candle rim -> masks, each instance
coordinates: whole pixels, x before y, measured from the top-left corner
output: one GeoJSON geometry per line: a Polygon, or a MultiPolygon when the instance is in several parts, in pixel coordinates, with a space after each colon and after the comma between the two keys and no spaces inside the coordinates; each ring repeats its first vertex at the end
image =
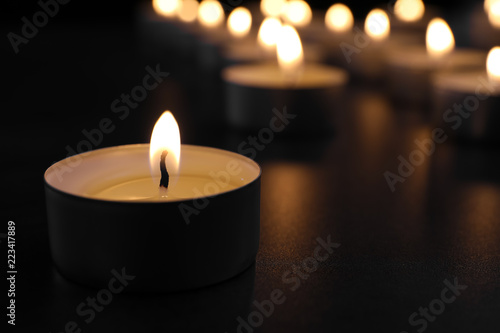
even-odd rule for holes
{"type": "Polygon", "coordinates": [[[255,167],[258,171],[256,176],[251,179],[245,184],[237,187],[233,189],[210,195],[188,198],[181,198],[177,200],[161,201],[143,201],[123,200],[100,198],[96,198],[83,194],[77,194],[58,188],[49,182],[48,177],[53,172],[57,165],[76,156],[82,156],[92,154],[102,154],[110,150],[120,150],[129,148],[140,148],[149,150],[149,143],[141,143],[137,144],[131,144],[108,147],[101,148],[71,156],[58,161],[47,168],[44,174],[44,184],[46,189],[75,200],[82,200],[95,203],[118,204],[116,205],[129,204],[139,205],[152,204],[179,204],[184,202],[189,203],[196,199],[207,198],[211,199],[227,195],[233,192],[243,190],[247,187],[251,186],[260,181],[262,173],[262,167],[255,161],[245,156],[238,153],[218,148],[198,145],[182,144],[180,149],[184,148],[188,150],[199,148],[208,151],[217,152],[236,157],[255,167]]]}

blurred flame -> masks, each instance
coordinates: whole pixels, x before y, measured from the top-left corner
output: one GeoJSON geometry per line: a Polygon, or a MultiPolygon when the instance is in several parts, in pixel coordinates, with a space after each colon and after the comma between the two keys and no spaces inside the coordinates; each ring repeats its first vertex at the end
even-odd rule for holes
{"type": "Polygon", "coordinates": [[[500,0],[492,0],[487,11],[488,19],[491,25],[496,28],[500,28],[500,0]]]}
{"type": "Polygon", "coordinates": [[[199,3],[195,0],[183,0],[178,11],[178,15],[180,19],[184,22],[190,23],[195,21],[197,17],[198,7],[199,3]]]}
{"type": "Polygon", "coordinates": [[[443,19],[439,18],[435,18],[430,21],[427,29],[426,36],[426,43],[427,51],[430,56],[439,58],[453,51],[455,44],[454,36],[449,26],[443,19]]]}
{"type": "Polygon", "coordinates": [[[350,9],[345,5],[341,3],[338,3],[331,6],[326,13],[325,18],[325,23],[328,29],[332,31],[341,33],[346,32],[352,30],[353,25],[354,21],[353,15],[350,9]]]}
{"type": "Polygon", "coordinates": [[[500,47],[496,46],[498,47],[494,47],[489,51],[486,64],[488,76],[490,80],[496,83],[500,83],[500,47]]]}
{"type": "Polygon", "coordinates": [[[260,4],[260,8],[262,13],[265,17],[276,17],[280,16],[283,11],[284,7],[286,4],[287,0],[262,0],[260,4]]]}
{"type": "Polygon", "coordinates": [[[178,10],[180,6],[180,0],[153,0],[152,3],[153,8],[157,14],[167,17],[174,17],[177,13],[178,10]]]}
{"type": "Polygon", "coordinates": [[[267,51],[274,50],[276,46],[277,41],[279,37],[280,31],[282,27],[281,21],[279,19],[271,17],[267,17],[262,23],[259,30],[258,35],[258,41],[262,48],[267,51]]]}
{"type": "Polygon", "coordinates": [[[178,175],[179,171],[180,157],[181,148],[179,127],[174,117],[170,111],[165,111],[158,120],[155,125],[151,136],[149,157],[151,175],[157,184],[161,175],[160,170],[160,158],[163,151],[168,151],[168,154],[166,158],[166,165],[169,175],[178,175]]]}
{"type": "Polygon", "coordinates": [[[378,9],[372,9],[367,16],[365,22],[365,31],[369,37],[375,40],[380,41],[385,40],[389,35],[390,31],[390,27],[389,18],[385,11],[378,9]]]}
{"type": "Polygon", "coordinates": [[[293,26],[285,24],[281,29],[278,40],[277,45],[277,52],[278,62],[283,73],[289,76],[297,75],[303,64],[303,60],[304,60],[302,44],[299,36],[296,30],[293,26]]]}
{"type": "Polygon", "coordinates": [[[283,15],[283,19],[288,23],[296,27],[303,27],[309,25],[312,19],[312,11],[310,7],[306,1],[300,0],[290,0],[285,4],[283,15]]]}
{"type": "Polygon", "coordinates": [[[247,35],[250,31],[252,23],[252,17],[250,11],[246,8],[242,7],[238,7],[232,11],[228,18],[228,23],[227,21],[228,28],[230,32],[234,37],[241,38],[247,35]]]}
{"type": "Polygon", "coordinates": [[[402,21],[409,22],[414,22],[419,20],[423,17],[425,10],[425,6],[422,0],[397,0],[394,7],[395,14],[398,19],[402,21]]]}
{"type": "Polygon", "coordinates": [[[201,24],[206,27],[213,28],[218,26],[222,24],[225,17],[223,9],[221,5],[218,1],[214,0],[203,0],[198,7],[198,19],[201,24]]]}

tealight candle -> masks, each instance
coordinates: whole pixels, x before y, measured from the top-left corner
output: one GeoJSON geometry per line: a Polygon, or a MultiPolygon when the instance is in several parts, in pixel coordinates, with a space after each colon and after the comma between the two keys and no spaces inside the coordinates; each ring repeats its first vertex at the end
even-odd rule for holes
{"type": "Polygon", "coordinates": [[[395,99],[399,101],[409,101],[421,103],[428,103],[431,92],[431,75],[440,72],[449,72],[453,71],[478,68],[483,65],[486,55],[480,51],[464,49],[454,50],[454,37],[452,32],[447,23],[439,18],[435,18],[429,24],[426,36],[426,47],[415,46],[411,47],[394,49],[392,53],[388,55],[388,80],[391,91],[395,99]]]}
{"type": "Polygon", "coordinates": [[[425,32],[431,19],[438,16],[436,8],[424,4],[423,0],[397,0],[394,4],[393,10],[395,14],[391,16],[391,26],[394,33],[403,35],[416,35],[421,36],[421,44],[425,44],[425,32]]]}
{"type": "Polygon", "coordinates": [[[362,47],[351,44],[348,49],[345,45],[343,52],[350,54],[346,59],[347,63],[346,68],[354,75],[365,79],[376,80],[380,79],[384,72],[385,60],[385,56],[388,51],[388,40],[390,33],[390,23],[389,18],[386,12],[377,8],[369,12],[364,23],[364,30],[368,39],[364,38],[362,47]]]}
{"type": "Polygon", "coordinates": [[[196,45],[196,41],[194,37],[193,22],[196,16],[198,2],[194,0],[186,0],[182,1],[176,0],[153,0],[152,2],[142,3],[138,11],[138,23],[137,25],[141,35],[140,42],[146,44],[140,49],[151,52],[162,57],[164,50],[174,50],[182,58],[193,56],[196,45]],[[152,45],[153,49],[148,48],[152,45]]]}
{"type": "MultiPolygon", "coordinates": [[[[273,108],[281,109],[286,106],[287,112],[297,116],[301,119],[287,127],[287,132],[309,130],[320,132],[330,125],[329,117],[332,111],[339,107],[335,105],[337,95],[348,81],[348,75],[344,70],[329,66],[312,63],[304,63],[304,56],[300,39],[296,30],[291,25],[284,25],[281,29],[277,44],[277,54],[278,62],[261,62],[253,64],[229,66],[222,71],[222,77],[226,86],[226,110],[229,124],[236,128],[251,129],[268,127],[273,116],[272,112],[273,108]]],[[[285,121],[279,124],[279,118],[275,126],[290,125],[285,121]]]]}
{"type": "Polygon", "coordinates": [[[470,19],[470,43],[476,47],[488,49],[500,43],[500,1],[496,0],[485,0],[483,5],[479,5],[472,11],[470,19]]]}
{"type": "Polygon", "coordinates": [[[128,145],[101,149],[74,156],[53,164],[45,173],[45,182],[48,222],[51,250],[54,263],[63,275],[76,282],[97,287],[106,287],[111,270],[123,268],[136,277],[129,290],[176,291],[197,288],[225,280],[241,272],[252,264],[257,253],[259,238],[260,168],[255,162],[239,154],[207,147],[181,145],[178,128],[172,115],[167,111],[159,120],[153,131],[151,144],[128,145]]]}
{"type": "MultiPolygon", "coordinates": [[[[249,38],[239,39],[234,42],[230,42],[225,44],[221,52],[225,60],[227,65],[259,62],[272,60],[276,58],[276,46],[282,26],[282,22],[278,18],[268,17],[262,23],[259,28],[257,36],[251,35],[249,38]]],[[[303,45],[304,57],[307,61],[316,62],[321,62],[325,57],[323,49],[314,44],[303,45]]],[[[228,24],[228,28],[230,32],[235,28],[228,24]]]]}
{"type": "Polygon", "coordinates": [[[466,72],[442,73],[435,75],[433,82],[433,109],[434,123],[444,129],[449,136],[460,140],[490,142],[500,143],[500,133],[497,128],[500,123],[500,115],[498,111],[500,107],[500,47],[495,47],[489,52],[486,63],[486,69],[466,72]]]}

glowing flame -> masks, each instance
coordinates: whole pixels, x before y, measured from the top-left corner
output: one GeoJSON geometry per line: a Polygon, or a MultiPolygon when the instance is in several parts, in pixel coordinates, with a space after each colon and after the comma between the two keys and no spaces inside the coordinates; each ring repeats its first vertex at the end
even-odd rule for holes
{"type": "Polygon", "coordinates": [[[240,38],[246,36],[249,32],[251,28],[252,22],[252,18],[251,14],[249,10],[243,7],[239,7],[232,11],[228,18],[228,23],[227,21],[228,28],[231,34],[235,37],[240,38]]]}
{"type": "Polygon", "coordinates": [[[224,21],[225,16],[223,9],[221,5],[218,1],[214,0],[203,0],[198,7],[198,19],[200,23],[204,26],[209,28],[213,28],[221,25],[224,21]]]}
{"type": "Polygon", "coordinates": [[[282,26],[281,21],[275,18],[269,17],[264,20],[261,25],[258,34],[258,41],[262,48],[267,51],[271,51],[275,49],[277,41],[279,37],[282,26]]]}
{"type": "Polygon", "coordinates": [[[484,10],[487,14],[493,1],[497,1],[495,0],[485,0],[484,3],[484,10]]]}
{"type": "Polygon", "coordinates": [[[312,11],[310,7],[306,1],[300,0],[290,0],[285,4],[283,15],[283,19],[288,23],[296,27],[303,27],[309,25],[312,19],[312,11]]]}
{"type": "Polygon", "coordinates": [[[180,0],[153,0],[152,3],[155,12],[163,16],[168,17],[174,17],[177,13],[178,10],[180,6],[180,0]]]}
{"type": "Polygon", "coordinates": [[[293,76],[299,72],[303,64],[303,50],[301,41],[299,36],[295,28],[290,25],[285,25],[280,29],[279,39],[277,43],[277,52],[278,62],[283,73],[289,76],[293,76]]]}
{"type": "Polygon", "coordinates": [[[170,111],[165,111],[158,120],[155,125],[152,134],[150,144],[150,165],[151,175],[156,184],[158,183],[161,176],[160,169],[160,158],[163,152],[167,150],[166,164],[167,170],[170,176],[178,175],[179,171],[180,157],[181,148],[179,127],[174,117],[170,111]]]}
{"type": "Polygon", "coordinates": [[[350,9],[345,4],[338,3],[331,6],[326,13],[325,18],[325,23],[328,29],[332,31],[341,33],[346,32],[352,30],[353,25],[354,21],[353,15],[350,9]]]}
{"type": "Polygon", "coordinates": [[[500,47],[493,47],[489,52],[487,58],[486,66],[487,68],[488,78],[489,76],[490,81],[500,84],[500,47]]]}
{"type": "Polygon", "coordinates": [[[183,0],[179,9],[178,14],[179,18],[184,22],[190,23],[195,21],[197,17],[198,7],[199,3],[195,0],[183,0]]]}
{"type": "Polygon", "coordinates": [[[375,40],[380,41],[385,40],[389,36],[390,30],[390,25],[389,18],[385,11],[378,9],[372,9],[367,16],[365,22],[365,31],[368,36],[375,40]]]}
{"type": "Polygon", "coordinates": [[[409,22],[415,22],[419,20],[423,17],[425,10],[425,6],[422,0],[397,0],[394,7],[395,14],[398,19],[402,21],[409,22]]]}
{"type": "Polygon", "coordinates": [[[430,56],[438,58],[443,56],[449,53],[454,49],[455,43],[454,37],[452,32],[449,26],[443,19],[439,18],[435,18],[430,21],[427,29],[426,36],[426,43],[427,51],[430,56]]]}
{"type": "Polygon", "coordinates": [[[283,11],[284,7],[286,4],[287,0],[262,0],[260,4],[260,8],[262,13],[265,17],[276,17],[280,16],[283,11]]]}
{"type": "Polygon", "coordinates": [[[496,28],[500,28],[500,0],[492,0],[489,5],[488,12],[487,10],[488,19],[491,25],[496,28]]]}

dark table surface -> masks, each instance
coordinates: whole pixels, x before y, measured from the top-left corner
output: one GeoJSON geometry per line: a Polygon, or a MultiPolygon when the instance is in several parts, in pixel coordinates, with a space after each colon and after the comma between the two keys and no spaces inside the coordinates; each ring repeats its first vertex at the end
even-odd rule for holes
{"type": "MultiPolygon", "coordinates": [[[[262,167],[261,218],[260,248],[255,265],[235,278],[211,287],[174,294],[119,294],[88,324],[76,312],[77,305],[96,295],[96,290],[77,285],[63,278],[53,266],[50,255],[43,187],[43,173],[52,163],[61,159],[84,138],[82,130],[95,128],[103,117],[113,117],[117,129],[105,136],[98,148],[149,141],[152,126],[163,110],[172,109],[179,123],[184,143],[218,147],[234,151],[249,134],[230,130],[223,122],[223,96],[216,78],[199,72],[191,62],[170,52],[152,54],[145,52],[144,41],[135,25],[96,20],[92,24],[79,22],[49,25],[5,63],[2,109],[2,163],[4,190],[2,232],[6,232],[9,219],[16,222],[16,329],[23,332],[63,332],[74,323],[84,332],[138,332],[151,331],[236,332],[242,320],[257,327],[240,328],[240,332],[423,332],[499,332],[500,298],[500,149],[495,146],[459,144],[450,140],[436,147],[436,151],[391,191],[384,176],[385,171],[397,172],[400,155],[406,158],[416,149],[415,140],[429,138],[433,126],[429,121],[429,108],[395,106],[382,88],[358,84],[349,85],[332,121],[335,131],[328,136],[278,134],[255,159],[262,167]],[[171,75],[121,122],[109,107],[114,100],[142,82],[146,67],[158,65],[171,75]],[[326,260],[308,272],[299,266],[311,262],[319,238],[338,243],[326,260]],[[263,316],[259,304],[268,305],[275,289],[283,291],[282,302],[263,316]],[[461,289],[445,291],[457,283],[461,289]],[[434,312],[424,313],[430,305],[434,312]]],[[[2,53],[13,54],[9,44],[2,43],[2,53]]],[[[5,274],[6,255],[2,255],[1,274],[5,274]]],[[[6,242],[2,239],[2,253],[7,254],[6,242]]]]}

